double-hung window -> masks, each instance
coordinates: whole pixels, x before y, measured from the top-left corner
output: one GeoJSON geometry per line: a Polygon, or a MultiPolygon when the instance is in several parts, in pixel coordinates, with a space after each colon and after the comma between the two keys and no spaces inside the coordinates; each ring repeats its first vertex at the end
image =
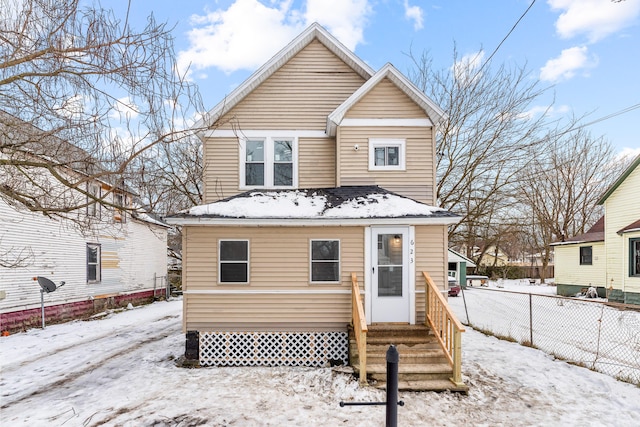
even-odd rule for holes
{"type": "Polygon", "coordinates": [[[404,139],[385,139],[371,138],[369,141],[369,170],[405,170],[406,166],[406,156],[405,149],[406,143],[404,139]]]}
{"type": "Polygon", "coordinates": [[[580,265],[592,265],[592,246],[582,246],[584,247],[580,247],[580,265]]]}
{"type": "Polygon", "coordinates": [[[245,284],[249,282],[249,240],[220,240],[218,253],[219,257],[218,261],[219,283],[240,283],[245,284]]]}
{"type": "Polygon", "coordinates": [[[88,193],[86,198],[87,202],[87,215],[93,217],[100,217],[100,205],[98,201],[101,196],[101,188],[99,184],[93,183],[88,183],[87,188],[87,193],[88,193]]]}
{"type": "Polygon", "coordinates": [[[240,188],[295,188],[297,184],[297,142],[295,138],[265,137],[261,138],[248,138],[240,141],[241,155],[240,188]]]}
{"type": "Polygon", "coordinates": [[[313,239],[310,242],[311,283],[340,283],[340,240],[317,240],[313,239]]]}
{"type": "Polygon", "coordinates": [[[629,241],[629,247],[630,251],[629,260],[629,276],[640,277],[640,238],[630,238],[629,241]]]}
{"type": "Polygon", "coordinates": [[[99,283],[101,280],[101,248],[100,244],[88,243],[86,247],[86,261],[87,279],[87,283],[99,283]]]}

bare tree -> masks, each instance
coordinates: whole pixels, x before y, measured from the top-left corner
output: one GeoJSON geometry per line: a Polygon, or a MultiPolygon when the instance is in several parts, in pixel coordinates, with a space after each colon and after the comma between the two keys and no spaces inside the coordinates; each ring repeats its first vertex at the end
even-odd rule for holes
{"type": "Polygon", "coordinates": [[[527,167],[519,171],[519,189],[517,193],[523,208],[523,215],[531,225],[530,237],[533,249],[540,253],[542,261],[542,283],[546,279],[544,275],[550,258],[551,250],[550,244],[556,241],[564,241],[573,236],[584,233],[602,214],[601,208],[596,204],[598,199],[617,174],[611,173],[615,163],[612,145],[602,138],[595,138],[582,129],[571,133],[561,132],[559,136],[551,135],[540,143],[541,148],[530,152],[531,161],[527,167]]]}
{"type": "Polygon", "coordinates": [[[198,92],[176,72],[172,39],[169,28],[150,17],[142,30],[133,29],[126,16],[120,19],[111,11],[76,0],[4,0],[0,12],[0,198],[16,208],[42,213],[49,216],[76,219],[75,211],[95,202],[118,205],[118,200],[90,192],[86,184],[95,180],[111,184],[110,189],[129,187],[135,180],[158,175],[150,169],[167,166],[159,163],[147,164],[153,153],[174,152],[170,145],[189,137],[194,129],[187,130],[188,116],[202,110],[198,92]]]}
{"type": "Polygon", "coordinates": [[[498,232],[510,232],[515,221],[509,214],[514,203],[513,192],[517,185],[518,171],[528,162],[530,153],[536,146],[537,137],[545,124],[545,114],[534,119],[528,112],[544,92],[537,80],[532,78],[524,67],[509,68],[503,65],[493,70],[490,63],[480,66],[482,52],[473,57],[460,58],[454,48],[452,67],[438,71],[432,71],[430,56],[423,54],[419,59],[412,55],[414,69],[409,74],[414,83],[446,111],[446,118],[438,125],[437,143],[437,199],[441,206],[462,215],[462,220],[448,231],[450,242],[461,248],[466,248],[467,256],[472,257],[473,247],[484,241],[484,247],[499,240],[498,232]]]}

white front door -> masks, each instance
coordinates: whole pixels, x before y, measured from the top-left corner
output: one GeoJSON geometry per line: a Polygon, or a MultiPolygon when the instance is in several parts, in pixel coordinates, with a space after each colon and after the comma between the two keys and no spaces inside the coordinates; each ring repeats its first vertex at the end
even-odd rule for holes
{"type": "Polygon", "coordinates": [[[409,227],[372,228],[372,257],[371,322],[405,322],[409,324],[411,311],[409,288],[409,227]]]}

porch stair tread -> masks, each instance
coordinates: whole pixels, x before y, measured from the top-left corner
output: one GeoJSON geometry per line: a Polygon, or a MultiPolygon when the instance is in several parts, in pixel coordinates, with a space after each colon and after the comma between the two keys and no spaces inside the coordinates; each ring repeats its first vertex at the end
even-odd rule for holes
{"type": "MultiPolygon", "coordinates": [[[[454,384],[451,380],[429,380],[427,381],[421,380],[415,381],[398,381],[398,391],[423,391],[442,392],[447,391],[463,393],[468,393],[469,388],[466,384],[458,385],[454,384]]],[[[373,386],[382,390],[386,390],[386,382],[378,382],[373,386]]]]}

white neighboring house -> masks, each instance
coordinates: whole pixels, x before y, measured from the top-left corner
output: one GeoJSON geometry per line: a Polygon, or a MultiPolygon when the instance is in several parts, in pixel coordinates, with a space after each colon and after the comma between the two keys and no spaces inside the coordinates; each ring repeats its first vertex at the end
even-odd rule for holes
{"type": "MultiPolygon", "coordinates": [[[[23,209],[17,209],[0,198],[0,331],[17,331],[41,325],[41,291],[35,277],[44,276],[58,285],[64,280],[65,285],[44,295],[46,322],[56,322],[90,315],[108,308],[150,302],[157,296],[164,295],[167,270],[167,225],[154,219],[144,211],[133,209],[119,210],[94,203],[77,210],[77,221],[50,217],[23,209]]],[[[132,206],[132,193],[104,182],[89,179],[86,191],[117,206],[132,206]]]]}

